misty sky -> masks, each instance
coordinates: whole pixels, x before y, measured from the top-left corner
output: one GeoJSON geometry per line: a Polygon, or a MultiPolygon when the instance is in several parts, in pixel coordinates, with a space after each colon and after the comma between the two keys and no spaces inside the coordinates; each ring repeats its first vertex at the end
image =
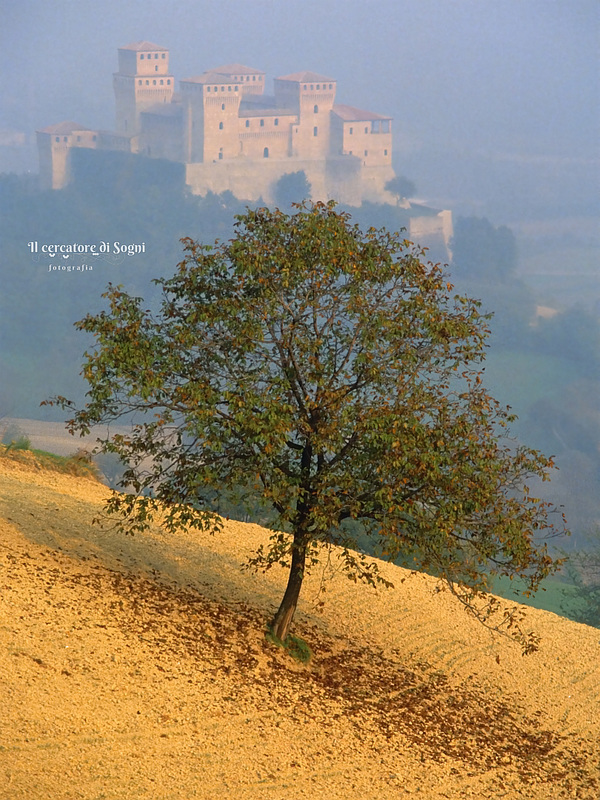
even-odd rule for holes
{"type": "MultiPolygon", "coordinates": [[[[114,128],[113,72],[117,69],[117,46],[146,39],[171,49],[171,69],[178,80],[228,62],[240,62],[266,71],[268,92],[275,76],[310,68],[338,80],[338,101],[394,116],[395,167],[431,194],[437,189],[441,200],[474,158],[497,166],[498,174],[514,175],[518,185],[520,171],[532,167],[552,185],[554,174],[569,184],[568,191],[591,199],[591,181],[598,176],[600,2],[596,0],[317,0],[181,0],[171,3],[159,0],[0,0],[2,10],[0,36],[5,75],[0,103],[0,128],[13,128],[30,134],[37,128],[69,119],[91,127],[114,128]]],[[[511,186],[503,185],[498,190],[510,195],[511,186]]]]}

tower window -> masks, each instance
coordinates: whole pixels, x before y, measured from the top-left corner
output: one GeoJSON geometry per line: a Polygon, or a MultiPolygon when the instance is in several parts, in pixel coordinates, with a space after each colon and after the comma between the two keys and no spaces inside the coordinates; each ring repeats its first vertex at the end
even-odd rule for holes
{"type": "Polygon", "coordinates": [[[155,78],[153,81],[153,85],[157,85],[157,82],[155,78]]]}
{"type": "Polygon", "coordinates": [[[223,130],[224,129],[224,125],[223,122],[220,122],[219,125],[219,130],[223,130]]]}
{"type": "Polygon", "coordinates": [[[143,83],[144,82],[140,79],[139,81],[138,79],[138,85],[142,85],[143,83]]]}
{"type": "Polygon", "coordinates": [[[223,103],[221,107],[223,111],[224,109],[225,111],[225,104],[223,103]]]}
{"type": "Polygon", "coordinates": [[[144,53],[140,54],[140,60],[144,60],[144,54],[142,54],[144,53]]]}
{"type": "Polygon", "coordinates": [[[305,83],[303,86],[303,90],[307,90],[307,86],[305,83]]]}
{"type": "Polygon", "coordinates": [[[264,119],[261,119],[260,122],[260,127],[264,127],[264,119]]]}
{"type": "Polygon", "coordinates": [[[269,148],[267,147],[265,147],[263,151],[263,156],[264,158],[268,158],[269,156],[269,148]]]}
{"type": "Polygon", "coordinates": [[[230,84],[228,87],[228,91],[231,92],[232,90],[232,88],[230,84]]]}
{"type": "Polygon", "coordinates": [[[218,157],[221,161],[223,158],[223,148],[220,148],[219,155],[218,153],[218,157]]]}
{"type": "Polygon", "coordinates": [[[149,80],[146,80],[145,83],[148,87],[149,84],[149,80]]]}
{"type": "Polygon", "coordinates": [[[167,81],[167,85],[170,85],[171,84],[171,80],[169,78],[167,81]]]}
{"type": "Polygon", "coordinates": [[[155,59],[158,59],[158,53],[155,53],[154,56],[155,59]]]}
{"type": "Polygon", "coordinates": [[[221,86],[221,92],[224,92],[225,91],[225,87],[223,86],[221,86]]]}
{"type": "Polygon", "coordinates": [[[164,59],[166,58],[166,54],[164,53],[162,53],[161,58],[164,59]]]}
{"type": "Polygon", "coordinates": [[[320,84],[317,84],[316,87],[317,90],[320,90],[321,86],[320,88],[320,84]]]}
{"type": "Polygon", "coordinates": [[[384,149],[384,156],[387,156],[388,154],[388,150],[386,149],[384,149]]]}
{"type": "Polygon", "coordinates": [[[245,123],[245,127],[248,128],[250,127],[250,121],[247,119],[245,123]]]}
{"type": "Polygon", "coordinates": [[[161,78],[160,83],[161,86],[164,85],[164,80],[162,79],[161,78]]]}
{"type": "Polygon", "coordinates": [[[314,113],[318,113],[319,110],[318,105],[314,105],[313,110],[314,113]]]}
{"type": "Polygon", "coordinates": [[[279,120],[280,119],[276,118],[274,120],[274,126],[278,126],[279,124],[279,120]]]}
{"type": "Polygon", "coordinates": [[[236,84],[234,91],[237,92],[238,92],[238,87],[236,84]]]}
{"type": "Polygon", "coordinates": [[[314,90],[314,85],[311,84],[310,87],[311,91],[314,90]]]}
{"type": "Polygon", "coordinates": [[[155,71],[158,71],[158,65],[155,65],[155,71]]]}
{"type": "Polygon", "coordinates": [[[329,88],[331,91],[333,87],[331,83],[329,84],[329,88]]]}
{"type": "Polygon", "coordinates": [[[256,81],[256,75],[253,75],[252,77],[253,81],[256,81]]]}
{"type": "Polygon", "coordinates": [[[57,143],[60,142],[60,138],[61,137],[57,136],[56,135],[55,140],[57,143]]]}
{"type": "Polygon", "coordinates": [[[365,127],[364,131],[366,135],[369,131],[369,128],[367,127],[365,127]]]}
{"type": "Polygon", "coordinates": [[[315,136],[315,138],[318,134],[318,128],[315,126],[313,129],[313,136],[315,136]]]}
{"type": "Polygon", "coordinates": [[[353,127],[350,127],[349,130],[349,135],[353,135],[353,127]]]}
{"type": "Polygon", "coordinates": [[[364,152],[364,156],[368,156],[368,152],[366,149],[364,152]]]}

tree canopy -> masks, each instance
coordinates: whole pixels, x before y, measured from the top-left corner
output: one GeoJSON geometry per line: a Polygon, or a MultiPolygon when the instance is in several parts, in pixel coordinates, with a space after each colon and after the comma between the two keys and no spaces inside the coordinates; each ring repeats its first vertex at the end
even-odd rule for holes
{"type": "Polygon", "coordinates": [[[397,202],[406,198],[414,196],[416,193],[416,186],[413,181],[403,176],[396,176],[386,182],[385,189],[397,197],[397,202]]]}
{"type": "Polygon", "coordinates": [[[363,232],[332,204],[304,203],[291,214],[260,208],[238,217],[234,238],[211,246],[183,239],[185,255],[173,277],[156,281],[162,292],[161,307],[153,313],[117,285],[107,288],[108,309],[76,324],[95,337],[95,347],[85,355],[83,374],[89,385],[88,403],[69,420],[70,430],[86,434],[94,423],[131,422],[131,433],[106,436],[100,448],[118,454],[128,466],[122,480],[129,493],[115,493],[107,505],[127,532],[144,530],[157,512],[171,531],[190,525],[206,530],[218,530],[221,520],[202,502],[207,490],[226,493],[238,490],[255,503],[257,495],[275,511],[270,545],[257,551],[251,565],[265,570],[278,563],[290,569],[286,591],[271,624],[274,634],[284,641],[293,619],[304,576],[330,545],[340,545],[349,578],[384,584],[375,559],[356,550],[356,523],[378,553],[391,560],[408,555],[417,568],[435,573],[484,624],[516,634],[526,651],[535,647],[535,637],[523,633],[511,613],[492,623],[493,603],[483,594],[488,573],[526,577],[530,591],[557,568],[542,539],[553,531],[549,505],[529,495],[527,477],[547,475],[553,460],[502,438],[513,417],[484,390],[482,372],[488,328],[475,300],[453,294],[441,267],[424,261],[424,253],[398,234],[372,228],[363,232]]]}

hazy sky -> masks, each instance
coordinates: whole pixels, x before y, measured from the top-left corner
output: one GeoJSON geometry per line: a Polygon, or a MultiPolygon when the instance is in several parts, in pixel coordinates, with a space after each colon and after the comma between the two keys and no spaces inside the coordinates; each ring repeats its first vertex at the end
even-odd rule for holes
{"type": "Polygon", "coordinates": [[[416,175],[413,170],[438,168],[436,160],[484,158],[518,171],[520,163],[567,171],[571,167],[585,176],[598,169],[600,0],[292,0],[81,0],[1,0],[0,43],[6,70],[0,103],[0,126],[28,132],[69,118],[87,126],[109,129],[115,125],[112,74],[117,68],[117,46],[145,39],[170,48],[172,73],[179,79],[234,60],[266,71],[268,92],[275,76],[308,68],[338,79],[338,101],[394,116],[396,166],[430,188],[436,175],[416,175]]]}

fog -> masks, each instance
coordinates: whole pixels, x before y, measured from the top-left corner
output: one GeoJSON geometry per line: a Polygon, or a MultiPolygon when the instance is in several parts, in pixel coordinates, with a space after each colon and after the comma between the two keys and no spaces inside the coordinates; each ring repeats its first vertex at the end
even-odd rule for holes
{"type": "Polygon", "coordinates": [[[268,92],[276,76],[308,68],[338,79],[338,101],[394,116],[395,170],[413,179],[425,200],[459,213],[490,214],[497,222],[588,217],[597,212],[599,105],[598,43],[600,4],[595,0],[309,0],[299,3],[288,0],[181,0],[175,4],[150,0],[106,0],[3,0],[0,37],[5,73],[0,110],[0,129],[23,132],[31,147],[0,152],[0,171],[37,169],[34,130],[68,119],[102,130],[114,127],[113,73],[117,68],[117,48],[132,41],[149,40],[171,49],[171,70],[178,80],[228,62],[239,62],[265,70],[268,92]]]}

